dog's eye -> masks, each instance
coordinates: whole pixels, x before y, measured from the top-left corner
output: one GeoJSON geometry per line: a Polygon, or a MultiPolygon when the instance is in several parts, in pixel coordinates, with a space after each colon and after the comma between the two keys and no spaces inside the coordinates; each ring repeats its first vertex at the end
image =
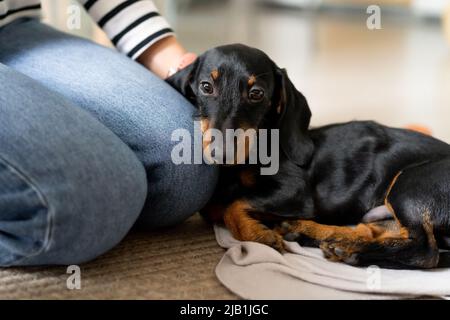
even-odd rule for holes
{"type": "Polygon", "coordinates": [[[253,102],[260,102],[264,97],[264,91],[260,89],[252,89],[249,93],[249,99],[253,102]]]}
{"type": "Polygon", "coordinates": [[[200,83],[200,88],[203,93],[209,95],[213,93],[214,89],[212,84],[206,81],[204,81],[200,83]]]}

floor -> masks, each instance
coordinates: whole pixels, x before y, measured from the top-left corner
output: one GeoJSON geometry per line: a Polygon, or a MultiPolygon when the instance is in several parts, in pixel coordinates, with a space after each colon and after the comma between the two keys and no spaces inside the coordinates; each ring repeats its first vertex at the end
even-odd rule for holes
{"type": "Polygon", "coordinates": [[[66,273],[66,267],[24,268],[0,269],[0,299],[188,299],[236,299],[237,297],[220,284],[213,270],[225,251],[217,245],[211,226],[207,225],[199,215],[195,216],[176,228],[150,233],[132,233],[116,248],[92,262],[81,266],[81,290],[69,290],[66,283],[70,275],[66,273]]]}
{"type": "MultiPolygon", "coordinates": [[[[436,136],[450,142],[450,48],[437,21],[421,21],[404,14],[382,13],[382,30],[369,31],[366,27],[366,14],[360,10],[349,12],[325,10],[318,12],[307,12],[291,8],[285,9],[254,5],[253,1],[232,0],[227,2],[209,0],[191,10],[184,11],[173,22],[179,38],[190,50],[201,52],[213,46],[226,43],[241,42],[264,49],[280,66],[287,68],[295,84],[308,97],[313,113],[313,126],[356,119],[373,119],[388,125],[399,126],[417,123],[429,126],[436,136]]],[[[214,274],[214,268],[224,252],[215,242],[212,229],[196,216],[177,228],[149,234],[131,234],[114,250],[94,261],[82,266],[82,290],[67,290],[66,283],[68,275],[63,267],[0,270],[0,299],[28,298],[85,299],[105,298],[118,299],[231,299],[236,297],[218,283],[214,274]]]]}

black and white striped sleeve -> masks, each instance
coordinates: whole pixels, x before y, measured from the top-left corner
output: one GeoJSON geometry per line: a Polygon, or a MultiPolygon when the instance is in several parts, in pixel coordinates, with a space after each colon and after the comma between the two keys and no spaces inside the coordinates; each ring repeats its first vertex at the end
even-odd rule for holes
{"type": "Polygon", "coordinates": [[[106,33],[118,50],[133,59],[137,58],[148,48],[163,38],[174,34],[168,23],[158,12],[153,2],[148,0],[80,0],[88,12],[97,23],[106,33]]]}

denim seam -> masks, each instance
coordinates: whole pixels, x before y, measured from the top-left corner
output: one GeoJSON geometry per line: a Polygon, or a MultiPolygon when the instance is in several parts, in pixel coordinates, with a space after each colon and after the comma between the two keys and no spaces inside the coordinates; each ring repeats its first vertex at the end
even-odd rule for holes
{"type": "Polygon", "coordinates": [[[47,199],[43,192],[40,189],[32,178],[27,175],[20,169],[9,161],[0,155],[0,160],[6,167],[9,170],[29,186],[35,193],[37,195],[41,205],[46,209],[47,213],[47,221],[44,241],[41,247],[33,252],[16,260],[12,261],[7,264],[11,265],[20,263],[25,260],[38,255],[44,251],[48,248],[51,242],[51,234],[53,230],[53,222],[54,218],[53,209],[51,208],[47,199]]]}

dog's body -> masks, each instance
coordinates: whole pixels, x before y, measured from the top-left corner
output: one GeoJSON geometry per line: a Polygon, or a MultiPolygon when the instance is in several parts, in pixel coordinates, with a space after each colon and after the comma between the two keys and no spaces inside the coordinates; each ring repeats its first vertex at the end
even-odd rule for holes
{"type": "MultiPolygon", "coordinates": [[[[306,167],[298,167],[282,156],[278,174],[271,176],[260,176],[256,166],[223,167],[221,182],[218,187],[216,202],[223,200],[228,203],[240,198],[245,198],[257,212],[274,214],[283,218],[312,219],[317,222],[332,225],[349,225],[361,222],[364,215],[372,209],[384,204],[387,191],[395,176],[400,172],[408,172],[417,166],[423,167],[447,158],[450,162],[450,145],[423,134],[407,130],[390,128],[371,122],[352,122],[313,129],[309,133],[315,147],[315,152],[310,164],[306,167]],[[242,172],[246,173],[247,181],[242,181],[241,176],[242,172]],[[236,186],[232,189],[233,182],[236,186]]],[[[425,176],[418,178],[417,183],[429,186],[427,180],[434,177],[425,176]]],[[[431,197],[433,190],[423,190],[427,197],[431,197]]],[[[447,191],[450,199],[450,179],[448,179],[449,187],[447,191]]],[[[440,176],[446,172],[439,172],[440,176]]],[[[448,230],[450,236],[450,224],[448,230]]]]}
{"type": "MultiPolygon", "coordinates": [[[[260,176],[256,166],[222,167],[222,174],[216,193],[211,202],[216,209],[218,203],[224,208],[238,200],[246,202],[254,216],[269,226],[272,221],[290,219],[309,220],[326,225],[353,225],[361,223],[367,212],[388,202],[393,209],[402,227],[407,228],[409,237],[413,235],[421,240],[415,245],[401,244],[401,229],[381,231],[385,238],[388,231],[392,233],[392,244],[384,246],[374,245],[377,249],[372,258],[369,254],[357,258],[353,251],[348,257],[341,257],[345,261],[364,265],[375,264],[387,267],[418,267],[435,266],[439,247],[446,247],[446,237],[450,236],[450,146],[436,139],[413,131],[386,127],[373,122],[352,122],[314,129],[309,132],[316,149],[310,165],[304,168],[294,165],[287,158],[281,159],[279,174],[272,176],[260,176]],[[434,232],[427,234],[426,218],[431,224],[434,232]],[[424,250],[425,258],[419,251],[424,250]]],[[[292,233],[322,242],[322,245],[336,247],[335,237],[342,238],[338,231],[315,225],[311,226],[316,230],[305,230],[293,223],[283,233],[292,233]]],[[[373,234],[372,230],[360,230],[354,229],[350,245],[355,246],[368,232],[373,234]]],[[[268,244],[280,247],[269,237],[268,244]]],[[[327,252],[330,256],[335,252],[327,252]]]]}
{"type": "Polygon", "coordinates": [[[233,127],[279,129],[281,138],[280,167],[277,175],[263,176],[259,174],[260,165],[241,165],[222,168],[221,178],[215,195],[204,211],[211,220],[223,220],[237,239],[265,243],[279,250],[283,249],[282,233],[291,239],[298,238],[310,240],[320,246],[328,258],[353,264],[366,265],[374,264],[387,267],[429,268],[437,265],[439,258],[439,245],[445,243],[444,238],[450,235],[450,145],[414,131],[390,128],[371,122],[352,122],[308,130],[310,114],[306,100],[295,88],[282,70],[278,69],[268,57],[254,49],[235,45],[215,49],[184,74],[178,74],[168,82],[187,96],[194,97],[192,101],[199,106],[201,116],[210,126],[221,129],[233,127]],[[396,220],[388,227],[381,223],[363,223],[354,228],[344,226],[361,223],[367,211],[385,204],[396,220]],[[227,80],[227,90],[239,90],[234,99],[228,98],[229,107],[219,99],[221,76],[227,80]],[[197,81],[203,91],[204,80],[210,72],[213,89],[203,98],[192,84],[197,81]],[[246,101],[255,85],[259,86],[257,90],[268,92],[270,97],[256,101],[246,101]],[[231,57],[235,65],[230,72],[222,63],[231,57]],[[290,221],[274,230],[267,227],[285,220],[290,221]],[[237,88],[229,84],[231,80],[241,84],[237,88]],[[253,75],[267,75],[263,81],[253,75]],[[246,62],[253,54],[255,61],[246,62]],[[243,73],[241,78],[236,76],[237,71],[243,73]]]}

